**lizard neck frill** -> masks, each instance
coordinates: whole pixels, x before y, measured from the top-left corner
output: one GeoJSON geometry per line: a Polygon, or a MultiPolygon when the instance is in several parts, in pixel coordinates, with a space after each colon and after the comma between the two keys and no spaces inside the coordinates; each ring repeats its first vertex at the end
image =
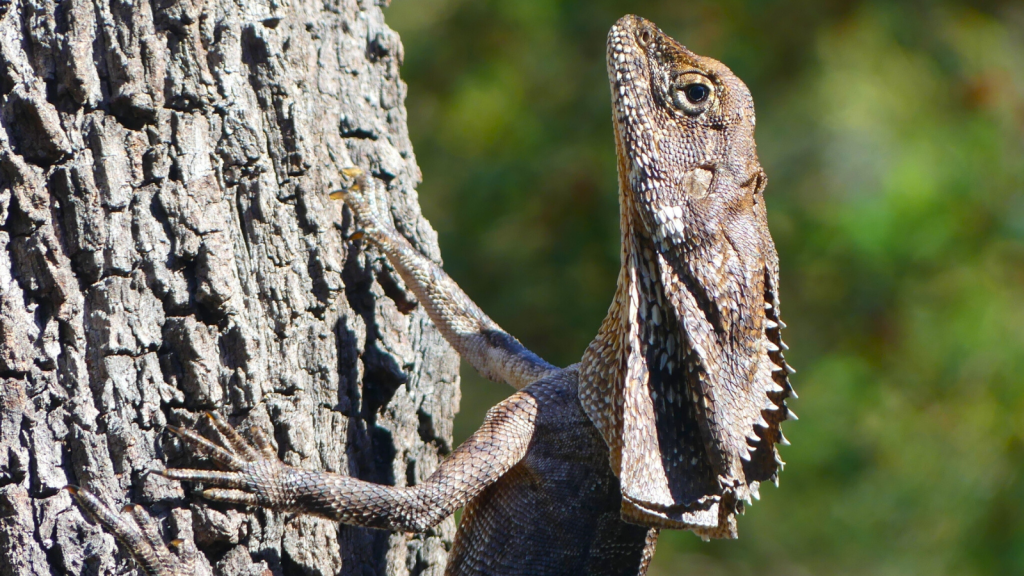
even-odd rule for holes
{"type": "Polygon", "coordinates": [[[645,525],[692,529],[704,537],[735,537],[735,512],[742,510],[741,501],[757,495],[758,482],[775,478],[780,464],[774,443],[784,441],[778,426],[788,413],[783,400],[791,394],[779,331],[777,258],[767,227],[762,194],[765,180],[753,148],[753,110],[748,89],[722,64],[693,54],[643,19],[627,15],[610,32],[608,57],[618,161],[622,239],[622,265],[614,301],[596,339],[584,355],[580,376],[580,400],[610,447],[612,469],[620,477],[624,518],[645,525]],[[678,100],[684,96],[702,104],[699,115],[678,100]],[[679,95],[699,82],[702,90],[679,95]]]}
{"type": "Polygon", "coordinates": [[[614,300],[596,338],[585,352],[580,369],[580,401],[609,446],[611,467],[619,478],[623,499],[623,516],[627,521],[650,526],[690,529],[705,538],[735,537],[736,494],[724,490],[705,442],[697,381],[705,378],[697,352],[691,346],[661,278],[655,244],[638,223],[627,194],[622,194],[622,265],[614,300]]]}

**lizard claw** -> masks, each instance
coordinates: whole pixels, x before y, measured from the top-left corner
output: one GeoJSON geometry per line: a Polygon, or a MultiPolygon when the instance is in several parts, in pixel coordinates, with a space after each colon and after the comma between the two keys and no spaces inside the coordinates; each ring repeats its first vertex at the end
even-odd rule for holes
{"type": "Polygon", "coordinates": [[[284,484],[292,468],[281,462],[268,438],[256,427],[249,428],[254,442],[247,441],[219,413],[207,412],[206,415],[217,436],[216,442],[191,430],[170,426],[166,427],[195,452],[213,460],[224,470],[213,470],[170,468],[157,473],[171,480],[201,483],[208,487],[201,493],[209,500],[248,505],[260,505],[272,508],[279,508],[286,505],[281,496],[284,492],[284,484]]]}
{"type": "Polygon", "coordinates": [[[347,177],[351,178],[355,178],[359,176],[363,173],[362,169],[358,167],[348,167],[350,168],[345,168],[341,170],[342,174],[347,177]]]}
{"type": "Polygon", "coordinates": [[[361,230],[352,234],[348,239],[357,240],[366,237],[378,244],[387,244],[396,233],[387,210],[378,193],[376,184],[371,175],[357,167],[352,167],[341,170],[346,180],[351,180],[343,188],[330,193],[330,199],[341,200],[351,209],[355,219],[361,230]]]}
{"type": "Polygon", "coordinates": [[[138,504],[128,504],[117,513],[101,499],[87,489],[72,485],[68,485],[64,488],[71,494],[80,507],[105,530],[113,534],[136,561],[145,573],[151,576],[192,576],[195,572],[195,556],[197,552],[190,542],[179,539],[172,540],[170,544],[178,553],[173,555],[162,539],[151,516],[138,504]]]}
{"type": "Polygon", "coordinates": [[[363,174],[362,168],[354,167],[341,169],[341,174],[347,178],[345,179],[354,179],[356,180],[345,188],[335,190],[329,193],[329,198],[336,200],[345,200],[349,189],[360,190],[361,184],[358,178],[363,174]]]}

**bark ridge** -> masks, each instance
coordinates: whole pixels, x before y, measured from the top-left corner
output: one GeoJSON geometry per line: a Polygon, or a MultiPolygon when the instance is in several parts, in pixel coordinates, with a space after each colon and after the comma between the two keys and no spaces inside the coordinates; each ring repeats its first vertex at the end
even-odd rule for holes
{"type": "Polygon", "coordinates": [[[210,506],[147,470],[188,464],[179,444],[162,430],[166,423],[188,426],[212,408],[270,432],[288,464],[337,471],[374,482],[399,485],[421,482],[451,449],[451,422],[459,400],[457,357],[381,256],[346,243],[352,218],[326,194],[340,185],[340,169],[357,164],[385,183],[390,212],[401,233],[432,260],[441,261],[435,233],[420,213],[415,188],[421,178],[407,133],[400,38],[385,25],[381,8],[370,1],[228,0],[11,0],[0,3],[0,533],[0,573],[17,575],[122,573],[130,561],[103,532],[83,517],[62,487],[70,483],[84,485],[116,504],[138,502],[159,519],[167,537],[194,537],[205,558],[201,572],[220,574],[440,574],[455,530],[451,519],[421,537],[347,527],[324,521],[210,506]]]}

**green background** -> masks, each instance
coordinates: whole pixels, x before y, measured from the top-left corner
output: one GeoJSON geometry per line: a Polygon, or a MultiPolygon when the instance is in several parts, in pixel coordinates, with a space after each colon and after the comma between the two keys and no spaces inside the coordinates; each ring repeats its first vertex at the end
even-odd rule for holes
{"type": "MultiPolygon", "coordinates": [[[[544,358],[561,365],[577,362],[608,308],[619,263],[616,179],[604,45],[608,27],[625,12],[646,16],[694,51],[722,60],[749,85],[757,105],[759,154],[769,178],[767,193],[770,225],[781,256],[783,317],[800,399],[790,403],[802,419],[785,427],[793,446],[781,450],[788,464],[779,489],[768,487],[740,521],[740,540],[705,543],[686,532],[664,532],[651,574],[925,574],[929,575],[1024,574],[1024,3],[816,1],[643,2],[524,0],[396,0],[385,16],[403,38],[411,133],[425,180],[419,189],[424,212],[439,232],[446,269],[495,320],[544,358]]],[[[466,367],[457,435],[463,440],[480,422],[485,409],[511,392],[507,386],[484,381],[466,367]]]]}

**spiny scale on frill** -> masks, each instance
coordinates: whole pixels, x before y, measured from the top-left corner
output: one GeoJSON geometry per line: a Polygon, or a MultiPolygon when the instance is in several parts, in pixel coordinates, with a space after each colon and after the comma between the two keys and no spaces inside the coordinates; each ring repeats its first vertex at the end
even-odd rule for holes
{"type": "MultiPolygon", "coordinates": [[[[786,327],[780,316],[780,303],[777,290],[772,281],[772,275],[765,273],[765,292],[764,297],[765,319],[765,336],[769,344],[768,350],[772,373],[772,384],[768,396],[770,402],[762,412],[763,418],[756,428],[753,436],[748,439],[752,448],[750,461],[746,462],[744,466],[746,476],[749,480],[760,481],[772,480],[778,486],[778,474],[785,465],[778,452],[776,444],[788,446],[789,442],[782,433],[781,424],[787,420],[797,420],[796,414],[786,405],[786,398],[798,398],[788,377],[796,371],[785,361],[784,352],[789,348],[782,339],[781,331],[786,327]]],[[[757,497],[757,491],[753,489],[753,495],[757,497]]]]}

